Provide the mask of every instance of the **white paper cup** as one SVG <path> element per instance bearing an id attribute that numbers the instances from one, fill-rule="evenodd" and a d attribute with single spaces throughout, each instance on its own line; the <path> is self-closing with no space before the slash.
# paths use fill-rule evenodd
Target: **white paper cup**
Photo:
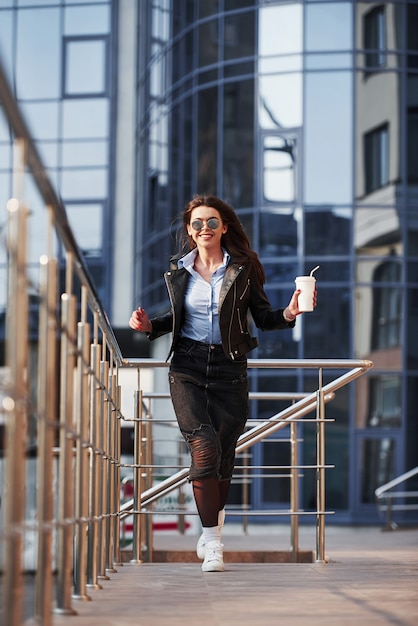
<path id="1" fill-rule="evenodd" d="M 298 297 L 298 307 L 301 312 L 310 312 L 314 310 L 313 301 L 316 279 L 312 276 L 299 276 L 295 278 L 296 289 L 301 291 Z"/>

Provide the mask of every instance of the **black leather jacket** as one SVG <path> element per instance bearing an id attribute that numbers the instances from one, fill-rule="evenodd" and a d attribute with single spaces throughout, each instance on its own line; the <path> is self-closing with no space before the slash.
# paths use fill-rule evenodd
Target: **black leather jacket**
<path id="1" fill-rule="evenodd" d="M 284 309 L 273 311 L 263 287 L 250 265 L 235 263 L 232 259 L 226 269 L 220 293 L 218 312 L 222 344 L 225 354 L 232 360 L 239 359 L 258 345 L 257 338 L 250 335 L 247 323 L 247 315 L 249 310 L 257 327 L 263 330 L 274 330 L 294 327 L 296 321 L 286 322 L 283 316 Z M 172 261 L 170 269 L 164 275 L 171 303 L 171 311 L 162 316 L 151 319 L 153 330 L 148 335 L 151 341 L 172 331 L 173 337 L 168 359 L 174 350 L 180 335 L 184 312 L 184 299 L 190 273 L 184 268 L 178 268 L 176 261 Z"/>

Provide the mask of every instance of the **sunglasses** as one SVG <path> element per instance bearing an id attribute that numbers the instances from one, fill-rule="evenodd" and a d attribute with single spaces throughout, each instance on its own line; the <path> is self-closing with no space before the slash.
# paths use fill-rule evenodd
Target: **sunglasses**
<path id="1" fill-rule="evenodd" d="M 212 230 L 216 230 L 219 226 L 220 225 L 220 221 L 218 218 L 214 217 L 207 220 L 205 220 L 197 219 L 192 222 L 191 223 L 192 228 L 196 231 L 198 232 L 202 230 L 204 223 L 205 221 L 206 223 L 208 228 Z"/>

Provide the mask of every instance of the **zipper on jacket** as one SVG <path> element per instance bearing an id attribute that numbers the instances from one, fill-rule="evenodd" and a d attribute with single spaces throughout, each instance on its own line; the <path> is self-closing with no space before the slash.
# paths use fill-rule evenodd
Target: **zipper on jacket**
<path id="1" fill-rule="evenodd" d="M 236 359 L 235 358 L 235 357 L 232 350 L 231 341 L 231 331 L 233 319 L 233 312 L 235 308 L 236 304 L 236 299 L 237 295 L 236 290 L 237 290 L 236 286 L 236 282 L 234 282 L 233 289 L 234 293 L 233 302 L 233 306 L 231 307 L 231 311 L 232 311 L 229 323 L 228 336 L 228 340 L 229 354 L 232 360 Z"/>
<path id="2" fill-rule="evenodd" d="M 250 280 L 248 277 L 247 282 L 247 283 L 243 292 L 240 297 L 240 299 L 241 301 L 244 297 L 246 293 L 249 288 L 250 284 Z"/>
<path id="3" fill-rule="evenodd" d="M 244 332 L 242 323 L 240 314 L 240 310 L 237 306 L 237 315 L 240 328 L 240 329 L 241 334 L 245 333 Z"/>

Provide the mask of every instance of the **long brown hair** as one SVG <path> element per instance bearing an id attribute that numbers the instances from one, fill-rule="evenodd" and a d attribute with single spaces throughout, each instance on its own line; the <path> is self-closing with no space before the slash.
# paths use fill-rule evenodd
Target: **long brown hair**
<path id="1" fill-rule="evenodd" d="M 251 247 L 250 242 L 236 213 L 232 206 L 218 197 L 213 195 L 196 195 L 193 199 L 186 204 L 182 216 L 183 228 L 179 235 L 179 250 L 180 254 L 184 254 L 196 247 L 196 244 L 187 231 L 187 226 L 190 222 L 191 213 L 196 208 L 200 206 L 206 206 L 216 209 L 220 214 L 223 224 L 228 226 L 227 232 L 222 235 L 221 244 L 229 253 L 235 262 L 244 263 L 249 263 L 253 266 L 257 276 L 261 283 L 265 284 L 265 272 L 256 252 Z"/>

